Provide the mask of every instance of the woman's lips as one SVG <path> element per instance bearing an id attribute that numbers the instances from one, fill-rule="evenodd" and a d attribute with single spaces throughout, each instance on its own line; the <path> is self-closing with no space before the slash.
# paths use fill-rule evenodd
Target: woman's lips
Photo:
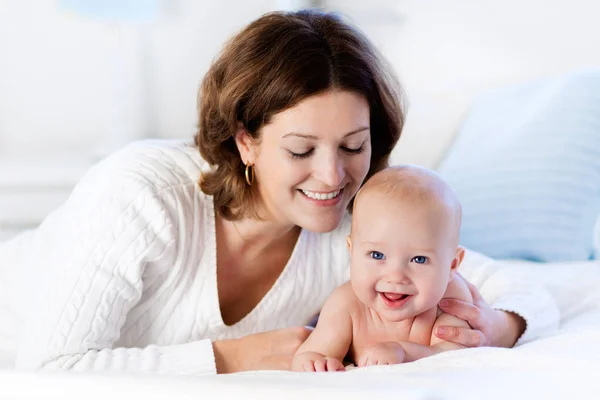
<path id="1" fill-rule="evenodd" d="M 335 197 L 328 199 L 317 199 L 310 197 L 305 193 L 302 190 L 298 189 L 298 192 L 308 201 L 314 205 L 321 207 L 331 207 L 336 206 L 342 201 L 344 189 L 342 188 Z"/>

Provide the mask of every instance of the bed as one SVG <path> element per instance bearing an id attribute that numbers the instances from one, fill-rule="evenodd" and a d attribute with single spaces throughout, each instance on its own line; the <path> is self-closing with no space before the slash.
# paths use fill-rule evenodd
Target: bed
<path id="1" fill-rule="evenodd" d="M 69 399 L 81 398 L 84 392 L 86 399 L 173 398 L 261 398 L 281 396 L 286 399 L 349 398 L 361 398 L 379 396 L 408 399 L 526 399 L 530 398 L 559 399 L 597 399 L 600 392 L 600 262 L 554 263 L 543 264 L 520 261 L 506 261 L 506 267 L 526 279 L 534 279 L 542 283 L 555 298 L 563 316 L 558 330 L 550 333 L 538 340 L 510 349 L 484 348 L 468 349 L 444 353 L 412 363 L 386 367 L 372 367 L 364 369 L 351 369 L 342 373 L 305 374 L 286 372 L 259 371 L 222 376 L 191 378 L 105 376 L 64 374 L 24 374 L 11 371 L 11 356 L 0 354 L 3 369 L 0 373 L 0 397 L 20 398 Z"/>
<path id="2" fill-rule="evenodd" d="M 465 240 L 477 245 L 481 251 L 495 256 L 506 270 L 525 281 L 535 281 L 546 287 L 554 298 L 561 314 L 560 327 L 548 331 L 540 338 L 512 349 L 476 348 L 443 353 L 411 363 L 386 367 L 355 368 L 339 373 L 302 374 L 287 372 L 260 371 L 229 375 L 188 378 L 138 376 L 110 376 L 75 374 L 27 374 L 12 371 L 12 354 L 0 351 L 0 398 L 89 399 L 172 398 L 249 398 L 282 397 L 286 399 L 348 398 L 457 399 L 508 399 L 549 398 L 596 399 L 600 396 L 600 266 L 599 253 L 600 221 L 598 209 L 590 209 L 595 215 L 568 212 L 564 215 L 584 215 L 586 223 L 568 219 L 549 226 L 536 225 L 535 221 L 550 221 L 560 212 L 567 206 L 582 211 L 588 204 L 599 205 L 600 181 L 600 99 L 600 73 L 561 80 L 561 95 L 548 97 L 548 85 L 527 85 L 499 93 L 482 101 L 463 126 L 462 136 L 454 139 L 446 126 L 447 137 L 411 129 L 403 138 L 402 153 L 395 152 L 393 161 L 412 162 L 411 154 L 438 154 L 438 159 L 421 159 L 418 163 L 437 169 L 448 179 L 455 182 L 462 200 L 467 204 Z M 525 193 L 522 188 L 540 184 L 558 185 L 551 179 L 567 179 L 588 188 L 566 205 L 562 191 L 553 196 L 547 196 L 547 188 Z M 539 176 L 549 157 L 535 157 L 531 149 L 554 152 L 553 145 L 574 156 L 552 159 L 551 177 Z M 510 133 L 500 132 L 494 119 L 499 110 L 528 122 L 510 127 Z M 569 120 L 556 111 L 556 101 L 566 102 L 583 111 L 595 110 L 592 117 L 569 112 Z M 528 221 L 526 226 L 536 229 L 514 229 L 508 226 L 509 237 L 500 236 L 507 221 Z M 510 155 L 510 169 L 503 171 L 500 180 L 492 179 L 504 154 Z M 501 206 L 528 197 L 530 206 L 509 207 L 497 218 Z M 483 144 L 482 132 L 494 137 L 494 146 L 474 148 L 472 143 Z M 548 112 L 564 120 L 552 122 L 551 127 L 536 125 L 535 120 L 548 121 Z M 577 172 L 579 167 L 584 169 L 586 179 L 581 176 L 562 177 L 557 171 Z M 490 233 L 484 237 L 496 240 L 488 250 L 485 242 L 477 242 L 484 228 Z M 597 84 L 593 96 L 580 88 L 589 88 L 591 84 Z M 525 154 L 527 163 L 521 165 L 516 155 Z M 410 147 L 417 135 L 421 148 Z M 581 148 L 585 150 L 585 158 L 575 158 Z M 495 160 L 494 169 L 487 171 L 489 160 Z M 591 137 L 595 140 L 590 145 L 581 145 Z M 575 126 L 582 121 L 595 126 Z M 568 142 L 563 129 L 568 122 Z M 537 105 L 533 114 L 527 103 Z M 477 175 L 464 175 L 474 170 L 481 173 Z M 507 185 L 515 186 L 516 190 L 506 190 Z M 579 140 L 576 132 L 586 132 Z M 450 144 L 443 153 L 439 148 Z M 495 196 L 493 189 L 502 188 Z M 545 107 L 538 107 L 543 99 Z M 530 243 L 544 243 L 538 247 Z M 472 192 L 479 195 L 471 199 Z"/>

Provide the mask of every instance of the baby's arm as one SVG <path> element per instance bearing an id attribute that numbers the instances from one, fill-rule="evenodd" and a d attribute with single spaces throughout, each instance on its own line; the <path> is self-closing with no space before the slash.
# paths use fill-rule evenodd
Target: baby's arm
<path id="1" fill-rule="evenodd" d="M 292 362 L 292 371 L 308 371 L 333 371 L 344 370 L 342 362 L 348 351 L 352 338 L 352 332 L 351 305 L 354 304 L 352 289 L 348 283 L 336 289 L 327 300 L 322 310 L 317 324 L 314 330 L 305 342 L 299 348 Z"/>
<path id="2" fill-rule="evenodd" d="M 464 279 L 460 274 L 456 273 L 453 279 L 448 286 L 447 290 L 443 297 L 444 298 L 451 298 L 461 300 L 469 303 L 473 303 L 473 299 L 470 291 Z M 432 332 L 439 326 L 450 326 L 470 329 L 468 322 L 449 314 L 442 312 L 437 318 L 434 324 Z M 430 344 L 432 347 L 436 346 L 441 349 L 441 351 L 464 348 L 464 346 L 442 340 L 432 333 L 432 334 Z"/>
<path id="3" fill-rule="evenodd" d="M 442 340 L 432 333 L 430 341 L 430 346 L 427 346 L 411 342 L 399 342 L 405 352 L 405 362 L 413 361 L 445 351 L 459 349 L 465 347 L 460 345 Z M 443 298 L 453 298 L 472 303 L 473 301 L 471 294 L 463 278 L 459 274 L 455 274 L 453 279 L 448 286 Z M 439 326 L 449 326 L 470 328 L 467 322 L 449 314 L 441 313 L 437 318 L 434 324 L 432 332 Z"/>

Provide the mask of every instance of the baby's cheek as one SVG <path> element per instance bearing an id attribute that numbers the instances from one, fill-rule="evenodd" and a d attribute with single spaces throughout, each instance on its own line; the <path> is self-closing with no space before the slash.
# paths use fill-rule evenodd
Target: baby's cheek
<path id="1" fill-rule="evenodd" d="M 358 298 L 364 303 L 367 303 L 372 300 L 374 288 L 374 283 L 372 278 L 369 274 L 364 271 L 357 271 L 351 275 L 351 281 L 353 289 Z"/>
<path id="2" fill-rule="evenodd" d="M 355 289 L 356 290 L 361 292 L 365 292 L 369 289 L 370 283 L 369 277 L 365 274 L 357 274 L 355 279 L 353 281 Z"/>
<path id="3" fill-rule="evenodd" d="M 438 281 L 438 283 L 435 289 L 435 296 L 437 300 L 437 302 L 443 298 L 445 293 L 446 293 L 448 287 L 448 283 L 444 280 L 440 281 Z"/>
<path id="4" fill-rule="evenodd" d="M 425 296 L 424 295 L 424 300 L 426 303 L 425 308 L 432 308 L 436 306 L 442 298 L 447 288 L 447 283 L 439 279 L 432 279 L 424 292 Z"/>

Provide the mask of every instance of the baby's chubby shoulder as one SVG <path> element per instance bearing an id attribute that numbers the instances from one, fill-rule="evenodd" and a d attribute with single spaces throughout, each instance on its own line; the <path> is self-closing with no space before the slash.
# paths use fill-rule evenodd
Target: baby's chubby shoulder
<path id="1" fill-rule="evenodd" d="M 473 303 L 473 299 L 470 291 L 466 281 L 460 274 L 456 273 L 453 278 L 449 283 L 445 292 L 443 296 L 443 299 L 449 298 L 456 299 L 470 303 Z"/>
<path id="2" fill-rule="evenodd" d="M 351 284 L 352 283 L 348 281 L 335 289 L 331 294 L 328 299 L 328 301 L 344 303 L 349 303 L 354 301 L 357 299 Z"/>
<path id="3" fill-rule="evenodd" d="M 359 299 L 356 296 L 350 282 L 346 282 L 340 286 L 335 289 L 332 293 L 327 299 L 324 307 L 333 312 L 347 312 L 351 314 L 356 310 L 360 303 Z"/>

